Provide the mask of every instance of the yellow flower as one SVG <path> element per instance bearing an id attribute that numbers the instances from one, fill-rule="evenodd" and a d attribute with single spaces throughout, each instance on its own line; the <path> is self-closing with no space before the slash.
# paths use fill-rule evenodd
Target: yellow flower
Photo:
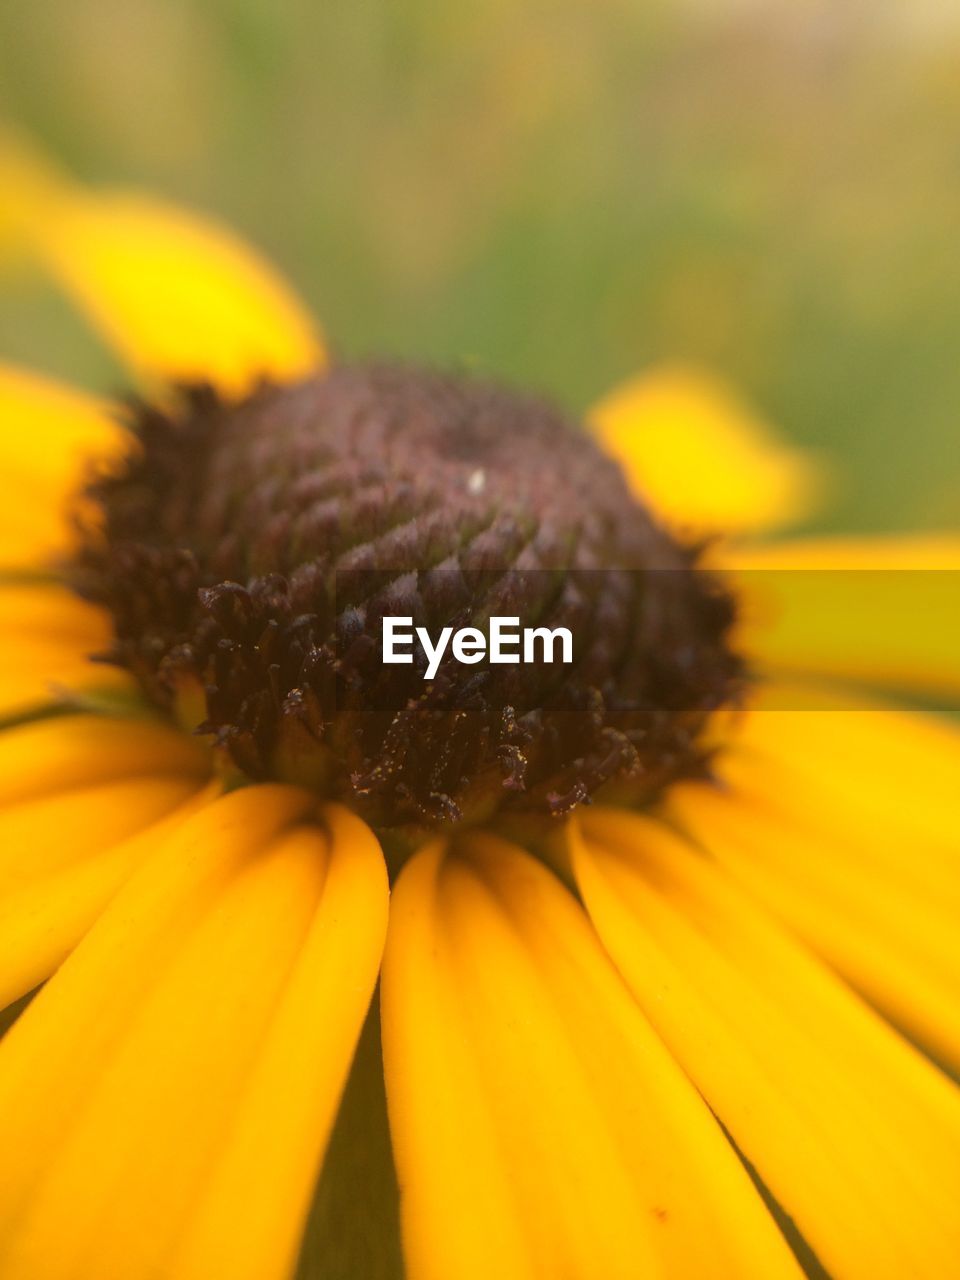
<path id="1" fill-rule="evenodd" d="M 239 776 L 221 770 L 225 752 L 153 711 L 142 693 L 151 637 L 139 635 L 139 676 L 89 659 L 113 646 L 116 612 L 84 601 L 53 570 L 99 539 L 97 495 L 126 482 L 137 448 L 109 404 L 10 366 L 0 372 L 4 498 L 0 519 L 0 711 L 0 994 L 6 1004 L 40 988 L 0 1042 L 0 1276 L 3 1280 L 278 1279 L 295 1273 L 301 1236 L 358 1039 L 378 981 L 383 1060 L 407 1274 L 414 1279 L 767 1280 L 826 1272 L 838 1280 L 946 1280 L 960 1258 L 960 1093 L 945 1072 L 960 1070 L 960 883 L 955 813 L 960 737 L 949 724 L 836 691 L 842 678 L 956 693 L 958 664 L 907 617 L 874 636 L 885 600 L 871 597 L 839 627 L 810 604 L 807 574 L 783 575 L 801 605 L 765 632 L 747 611 L 743 640 L 765 672 L 767 706 L 713 717 L 709 777 L 681 776 L 641 807 L 580 806 L 527 849 L 488 824 L 461 825 L 391 851 L 391 878 L 374 829 L 325 790 Z M 269 268 L 224 229 L 139 195 L 91 193 L 54 179 L 28 184 L 38 194 L 20 230 L 31 249 L 177 424 L 172 384 L 211 383 L 228 418 L 262 378 L 291 383 L 322 367 L 325 352 L 311 319 Z M 876 568 L 958 568 L 959 542 L 739 544 L 802 507 L 814 479 L 808 468 L 708 383 L 668 370 L 621 388 L 591 415 L 595 432 L 638 492 L 679 535 L 727 534 L 708 554 L 724 561 L 758 611 L 780 569 L 848 569 L 869 586 Z M 132 609 L 142 587 L 155 625 L 174 607 L 141 566 L 121 580 Z M 194 728 L 205 690 L 187 680 L 170 707 Z M 98 460 L 100 488 L 88 489 L 90 458 Z M 315 1275 L 344 1274 L 321 1255 Z"/>

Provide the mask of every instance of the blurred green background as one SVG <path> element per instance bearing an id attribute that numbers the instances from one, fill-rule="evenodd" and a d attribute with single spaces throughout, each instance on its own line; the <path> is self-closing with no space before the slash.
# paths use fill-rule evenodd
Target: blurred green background
<path id="1" fill-rule="evenodd" d="M 275 256 L 321 315 L 337 349 L 348 356 L 377 352 L 469 366 L 537 387 L 578 411 L 617 379 L 659 359 L 692 360 L 726 376 L 791 438 L 834 455 L 839 472 L 831 506 L 818 525 L 867 529 L 957 526 L 960 494 L 960 10 L 942 0 L 759 3 L 700 0 L 472 0 L 378 0 L 42 0 L 0 6 L 0 116 L 27 129 L 86 179 L 138 182 L 225 216 Z M 10 281 L 0 295 L 0 353 L 104 385 L 117 375 L 52 294 L 27 278 Z"/>

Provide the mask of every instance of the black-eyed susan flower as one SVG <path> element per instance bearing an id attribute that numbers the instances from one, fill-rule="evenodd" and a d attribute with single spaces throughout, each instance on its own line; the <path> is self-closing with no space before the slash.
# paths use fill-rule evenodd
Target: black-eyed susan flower
<path id="1" fill-rule="evenodd" d="M 0 1276 L 5 1280 L 271 1279 L 291 1276 L 353 1054 L 372 999 L 378 1012 L 406 1274 L 431 1280 L 762 1280 L 826 1274 L 837 1280 L 948 1280 L 960 1259 L 960 1033 L 956 797 L 960 738 L 950 724 L 839 693 L 842 679 L 956 691 L 956 655 L 874 599 L 838 628 L 811 606 L 757 650 L 750 609 L 763 609 L 762 575 L 784 567 L 954 569 L 960 557 L 952 539 L 744 547 L 804 502 L 810 470 L 715 389 L 680 371 L 647 376 L 611 395 L 591 416 L 593 441 L 542 404 L 462 379 L 393 368 L 328 365 L 314 324 L 262 261 L 222 229 L 141 196 L 90 193 L 32 171 L 28 247 L 134 370 L 139 396 L 119 407 L 16 368 L 3 368 L 0 636 L 0 994 L 9 1005 L 39 988 L 0 1042 Z M 379 666 L 374 625 L 389 605 L 439 621 L 513 605 L 587 626 L 586 655 L 567 672 L 451 670 L 425 688 L 416 669 Z M 320 1249 L 309 1274 L 348 1274 Z"/>

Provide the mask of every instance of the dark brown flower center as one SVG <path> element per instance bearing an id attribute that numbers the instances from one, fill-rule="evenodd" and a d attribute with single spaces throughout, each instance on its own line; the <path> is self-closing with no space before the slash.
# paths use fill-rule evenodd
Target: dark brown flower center
<path id="1" fill-rule="evenodd" d="M 672 539 L 630 495 L 619 471 L 584 435 L 549 406 L 472 380 L 392 367 L 342 367 L 292 388 L 265 387 L 240 404 L 225 404 L 206 388 L 191 388 L 174 414 L 139 405 L 133 412 L 143 451 L 91 491 L 104 513 L 104 535 L 91 538 L 74 571 L 78 590 L 111 610 L 116 630 L 112 659 L 133 671 L 151 699 L 221 746 L 245 776 L 304 781 L 346 801 L 378 825 L 437 824 L 488 817 L 495 809 L 561 815 L 603 788 L 622 787 L 639 800 L 704 767 L 701 731 L 710 712 L 736 695 L 743 669 L 725 641 L 734 614 L 731 599 L 712 576 L 697 568 L 698 550 Z M 386 616 L 406 616 L 435 636 L 445 627 L 485 627 L 491 617 L 516 617 L 521 627 L 567 628 L 575 639 L 571 663 L 460 663 L 448 648 L 431 680 L 419 651 L 410 665 L 384 665 L 382 634 Z"/>

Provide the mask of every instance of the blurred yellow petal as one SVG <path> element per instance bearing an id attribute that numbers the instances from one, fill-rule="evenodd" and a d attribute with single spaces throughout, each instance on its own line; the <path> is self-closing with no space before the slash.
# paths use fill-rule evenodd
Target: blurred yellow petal
<path id="1" fill-rule="evenodd" d="M 718 861 L 890 1019 L 937 1057 L 960 1070 L 960 959 L 956 923 L 960 902 L 960 842 L 956 819 L 957 780 L 960 775 L 960 733 L 946 725 L 901 713 L 854 711 L 762 711 L 747 719 L 740 748 L 732 747 L 716 761 L 724 787 L 687 786 L 671 795 L 670 812 Z"/>
<path id="2" fill-rule="evenodd" d="M 714 1112 L 804 1236 L 828 1273 L 850 1280 L 940 1280 L 951 1273 L 960 1254 L 960 1092 L 701 856 L 657 822 L 611 810 L 585 814 L 572 836 L 574 867 L 589 911 L 613 957 L 645 1012 Z"/>
<path id="3" fill-rule="evenodd" d="M 328 806 L 321 814 L 329 844 L 324 889 L 300 957 L 273 1020 L 269 1035 L 226 1144 L 195 1208 L 171 1272 L 179 1280 L 206 1280 L 217 1273 L 231 1276 L 231 1280 L 266 1280 L 287 1275 L 294 1262 L 322 1151 L 329 1135 L 354 1049 L 378 973 L 387 925 L 388 889 L 384 859 L 375 838 L 364 824 L 339 806 Z M 316 844 L 316 837 L 302 832 L 296 838 Z"/>
<path id="4" fill-rule="evenodd" d="M 200 790 L 209 774 L 209 757 L 197 744 L 159 725 L 86 716 L 72 716 L 36 722 L 0 733 L 0 1007 L 19 996 L 50 975 L 90 927 L 110 898 L 171 824 L 181 820 L 200 800 Z"/>
<path id="5" fill-rule="evenodd" d="M 29 141 L 6 126 L 0 126 L 0 265 L 7 256 L 17 257 L 27 245 L 31 229 L 56 197 L 63 180 L 49 161 L 30 145 Z"/>
<path id="6" fill-rule="evenodd" d="M 33 250 L 102 335 L 136 371 L 150 380 L 210 381 L 227 393 L 242 393 L 263 377 L 289 381 L 310 373 L 324 362 L 324 350 L 316 325 L 286 282 L 253 248 L 219 222 L 136 192 L 87 190 L 63 175 L 39 149 L 5 131 L 0 137 L 0 246 L 28 239 Z"/>
<path id="7" fill-rule="evenodd" d="M 960 537 L 946 535 L 847 539 L 804 540 L 725 554 L 724 562 L 732 571 L 741 603 L 741 646 L 761 668 L 837 678 L 907 690 L 960 694 Z"/>
<path id="8" fill-rule="evenodd" d="M 313 807 L 309 795 L 286 788 L 260 785 L 234 793 L 194 816 L 124 887 L 101 919 L 0 1044 L 0 1272 L 6 1280 L 58 1280 L 92 1275 L 99 1280 L 226 1275 L 268 1280 L 289 1274 L 301 1225 L 339 1095 L 374 983 L 385 924 L 386 880 L 383 862 L 369 833 L 337 811 L 327 815 L 328 828 L 302 825 Z"/>
<path id="9" fill-rule="evenodd" d="M 5 807 L 0 813 L 0 892 L 8 893 L 76 864 L 81 860 L 127 838 L 161 818 L 197 789 L 196 780 L 186 776 L 146 776 L 67 790 Z"/>
<path id="10" fill-rule="evenodd" d="M 83 601 L 66 588 L 56 584 L 22 584 L 0 583 L 0 717 L 14 716 L 79 693 L 133 693 L 135 686 L 131 675 L 111 665 L 91 661 L 91 655 L 102 654 L 111 646 L 112 630 L 107 613 Z"/>
<path id="11" fill-rule="evenodd" d="M 451 856 L 438 844 L 421 851 L 407 864 L 394 891 L 382 989 L 383 1040 L 389 1111 L 402 1198 L 404 1244 L 411 1280 L 515 1280 L 562 1276 L 570 1280 L 645 1277 L 684 1280 L 798 1277 L 800 1273 L 743 1168 L 704 1105 L 638 1011 L 599 947 L 580 908 L 550 872 L 519 849 L 480 834 Z"/>
<path id="12" fill-rule="evenodd" d="M 725 553 L 724 560 L 734 568 L 745 570 L 829 570 L 849 572 L 883 571 L 960 571 L 960 535 L 946 534 L 906 534 L 859 538 L 853 537 L 795 539 L 753 547 L 739 547 Z"/>
<path id="13" fill-rule="evenodd" d="M 13 804 L 47 797 L 70 790 L 150 775 L 205 779 L 210 773 L 210 753 L 199 741 L 160 722 L 85 715 L 70 715 L 33 722 L 0 732 L 0 815 Z"/>
<path id="14" fill-rule="evenodd" d="M 816 470 L 808 457 L 778 442 L 766 426 L 723 384 L 696 370 L 668 366 L 637 377 L 614 389 L 588 413 L 588 422 L 602 447 L 621 464 L 632 490 L 672 527 L 698 535 L 753 532 L 786 525 L 809 512 L 818 487 Z"/>
<path id="15" fill-rule="evenodd" d="M 92 926 L 119 887 L 145 858 L 154 852 L 176 826 L 220 791 L 215 783 L 200 792 L 196 782 L 167 780 L 162 782 L 93 789 L 88 798 L 111 810 L 139 803 L 138 827 L 150 823 L 129 838 L 115 841 L 108 831 L 78 850 L 69 832 L 62 831 L 54 851 L 59 857 L 43 859 L 39 866 L 33 863 L 31 846 L 20 844 L 15 850 L 19 874 L 0 886 L 0 1008 L 28 992 L 53 973 Z M 70 816 L 94 824 L 97 816 L 87 809 Z M 160 799 L 160 817 L 150 805 Z M 0 816 L 0 832 L 5 826 Z M 0 863 L 0 882 L 4 874 Z"/>
<path id="16" fill-rule="evenodd" d="M 0 814 L 0 1006 L 8 1004 L 48 975 L 89 928 L 114 891 L 142 857 L 142 847 L 135 838 L 182 806 L 198 790 L 195 777 L 145 777 L 79 788 L 8 806 Z"/>
<path id="17" fill-rule="evenodd" d="M 294 380 L 317 370 L 325 358 L 317 327 L 289 287 L 255 250 L 221 223 L 135 192 L 90 192 L 65 188 L 37 229 L 38 250 L 56 278 L 104 337 L 139 375 L 152 379 L 211 382 L 228 394 L 242 394 L 261 379 Z"/>
<path id="18" fill-rule="evenodd" d="M 840 829 L 869 836 L 872 848 L 885 836 L 915 847 L 921 841 L 926 855 L 939 846 L 956 850 L 960 844 L 956 820 L 956 786 L 960 773 L 960 731 L 954 722 L 931 715 L 889 708 L 847 696 L 841 700 L 831 693 L 830 701 L 841 704 L 832 710 L 822 698 L 815 713 L 781 707 L 740 716 L 724 751 L 713 763 L 721 779 L 747 795 L 774 780 L 767 793 L 768 802 L 784 802 L 789 813 L 797 812 L 790 799 L 802 793 L 811 795 Z M 903 869 L 920 870 L 921 860 L 898 858 Z M 773 695 L 782 703 L 792 694 L 777 692 Z"/>
<path id="19" fill-rule="evenodd" d="M 936 1058 L 960 1070 L 960 964 L 956 944 L 956 909 L 911 901 L 903 887 L 864 876 L 856 858 L 848 858 L 846 841 L 831 834 L 828 821 L 791 830 L 781 819 L 773 819 L 751 804 L 720 803 L 714 805 L 697 801 L 695 817 L 687 807 L 678 810 L 679 819 L 743 885 L 800 936 L 895 1024 L 901 1027 Z"/>
<path id="20" fill-rule="evenodd" d="M 0 464 L 3 470 L 4 497 L 0 512 L 0 568 L 39 568 L 66 555 L 76 544 L 76 532 L 70 521 L 77 493 L 94 466 L 108 466 L 131 447 L 131 438 L 111 416 L 107 403 L 31 372 L 0 364 Z"/>

